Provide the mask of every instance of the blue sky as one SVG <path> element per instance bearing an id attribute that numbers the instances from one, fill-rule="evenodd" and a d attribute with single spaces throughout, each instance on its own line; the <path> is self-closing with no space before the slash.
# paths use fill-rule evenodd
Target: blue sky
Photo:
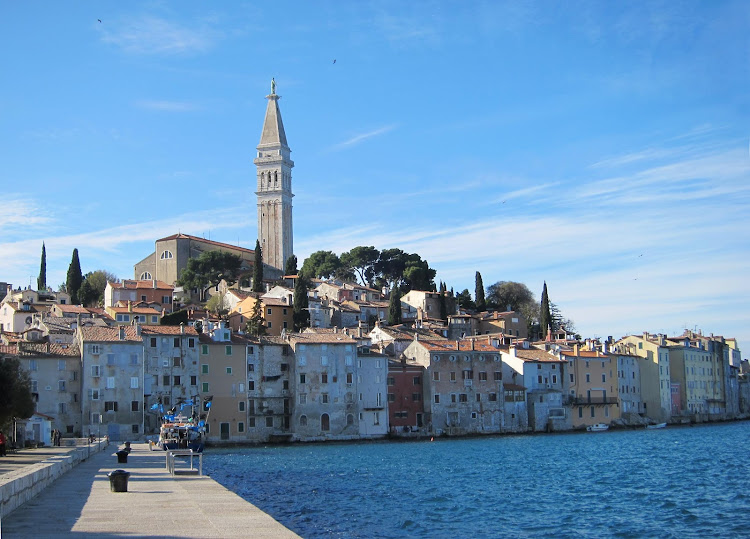
<path id="1" fill-rule="evenodd" d="M 738 338 L 750 347 L 750 227 L 747 222 L 750 193 L 750 5 L 746 2 L 444 2 L 80 2 L 5 2 L 1 10 L 0 159 L 3 191 L 0 215 L 0 279 L 24 287 L 37 278 L 42 240 L 48 252 L 48 284 L 63 283 L 74 246 L 79 249 L 83 272 L 104 269 L 131 279 L 134 264 L 153 251 L 153 240 L 179 231 L 252 248 L 256 238 L 254 151 L 259 140 L 271 76 L 275 81 L 293 160 L 295 251 L 301 260 L 317 249 L 345 252 L 357 244 L 419 252 L 451 288 L 474 290 L 474 271 L 481 271 L 486 286 L 500 280 L 521 281 L 538 295 L 546 279 L 551 297 L 585 337 L 647 332 L 678 333 L 687 327 Z"/>

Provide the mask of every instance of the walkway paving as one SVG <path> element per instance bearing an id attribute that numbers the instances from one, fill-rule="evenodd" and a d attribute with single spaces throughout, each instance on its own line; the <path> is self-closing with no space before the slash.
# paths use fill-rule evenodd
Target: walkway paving
<path id="1" fill-rule="evenodd" d="M 7 474 L 23 469 L 31 464 L 35 464 L 53 457 L 64 456 L 74 450 L 74 446 L 64 446 L 60 447 L 50 446 L 46 446 L 34 449 L 28 448 L 20 449 L 15 452 L 8 452 L 6 457 L 0 457 L 0 480 Z M 95 442 L 92 447 L 96 446 Z"/>
<path id="2" fill-rule="evenodd" d="M 296 537 L 298 536 L 254 506 L 208 477 L 202 476 L 172 476 L 165 470 L 165 452 L 149 451 L 147 444 L 134 444 L 126 464 L 118 464 L 114 452 L 118 449 L 114 443 L 108 448 L 85 461 L 59 479 L 41 494 L 12 513 L 2 521 L 0 531 L 3 539 L 34 537 L 162 537 L 208 538 L 241 537 Z M 123 469 L 131 473 L 126 494 L 111 492 L 107 473 L 116 469 Z"/>

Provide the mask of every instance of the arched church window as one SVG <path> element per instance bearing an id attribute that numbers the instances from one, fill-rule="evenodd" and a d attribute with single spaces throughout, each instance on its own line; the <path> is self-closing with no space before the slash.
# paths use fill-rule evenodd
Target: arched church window
<path id="1" fill-rule="evenodd" d="M 168 250 L 164 250 L 161 254 L 160 258 L 163 260 L 167 259 L 171 259 L 174 257 L 173 256 L 172 252 Z"/>
<path id="2" fill-rule="evenodd" d="M 145 271 L 147 272 L 143 272 L 140 277 L 140 280 L 152 280 L 152 276 L 149 272 Z"/>

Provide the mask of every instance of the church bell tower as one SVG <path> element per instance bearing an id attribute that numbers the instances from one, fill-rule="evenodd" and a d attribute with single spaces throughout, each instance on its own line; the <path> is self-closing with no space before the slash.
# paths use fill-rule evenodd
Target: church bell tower
<path id="1" fill-rule="evenodd" d="M 258 239 L 260 243 L 264 265 L 277 269 L 282 276 L 286 261 L 293 253 L 292 201 L 291 172 L 294 164 L 290 157 L 291 150 L 288 146 L 278 103 L 280 96 L 276 94 L 276 81 L 272 79 L 270 94 L 266 96 L 268 102 L 260 142 L 257 148 L 257 156 L 254 160 L 257 170 L 257 192 Z"/>

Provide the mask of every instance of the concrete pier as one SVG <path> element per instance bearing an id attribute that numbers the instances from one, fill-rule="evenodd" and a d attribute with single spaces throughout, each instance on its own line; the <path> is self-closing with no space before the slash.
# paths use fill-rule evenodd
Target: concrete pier
<path id="1" fill-rule="evenodd" d="M 115 454 L 118 448 L 115 443 L 78 465 L 75 469 L 59 478 L 36 497 L 15 510 L 0 522 L 2 538 L 49 537 L 114 537 L 131 536 L 204 538 L 243 537 L 299 537 L 268 515 L 208 477 L 189 475 L 173 476 L 166 471 L 164 451 L 150 451 L 147 444 L 133 444 L 127 464 L 118 464 Z M 127 492 L 111 492 L 108 473 L 120 468 L 131 473 Z"/>

